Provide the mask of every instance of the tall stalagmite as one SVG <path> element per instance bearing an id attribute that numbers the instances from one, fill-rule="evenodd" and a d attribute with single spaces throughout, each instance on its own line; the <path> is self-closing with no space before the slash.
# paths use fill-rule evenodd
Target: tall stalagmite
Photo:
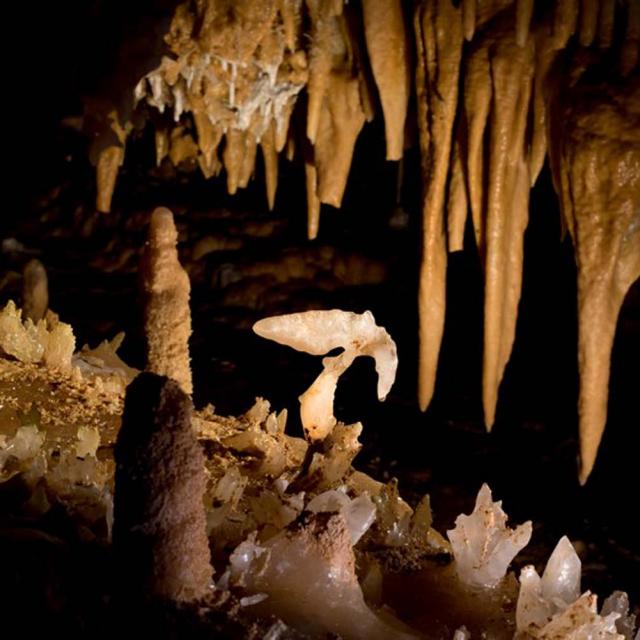
<path id="1" fill-rule="evenodd" d="M 121 592 L 135 597 L 156 598 L 178 601 L 193 601 L 206 596 L 209 591 L 212 574 L 203 500 L 206 486 L 204 456 L 191 425 L 192 404 L 190 399 L 174 381 L 145 371 L 128 386 L 121 426 L 114 452 L 116 465 L 115 482 L 113 544 L 118 566 Z"/>
<path id="2" fill-rule="evenodd" d="M 147 346 L 147 369 L 160 375 L 165 375 L 177 381 L 186 393 L 192 394 L 192 380 L 189 351 L 189 338 L 191 334 L 191 317 L 189 304 L 190 290 L 189 277 L 178 261 L 177 244 L 178 236 L 171 211 L 165 208 L 157 208 L 151 215 L 148 240 L 143 258 L 142 271 L 143 292 L 145 299 L 145 331 Z"/>

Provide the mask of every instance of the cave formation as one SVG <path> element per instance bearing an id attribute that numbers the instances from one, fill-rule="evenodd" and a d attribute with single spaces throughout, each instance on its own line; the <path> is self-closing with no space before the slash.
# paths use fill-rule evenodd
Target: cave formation
<path id="1" fill-rule="evenodd" d="M 423 413 L 436 403 L 438 376 L 442 376 L 448 302 L 457 295 L 482 295 L 481 402 L 485 429 L 498 425 L 518 329 L 526 259 L 525 238 L 540 182 L 549 181 L 560 216 L 557 243 L 571 246 L 575 264 L 578 482 L 588 488 L 607 423 L 611 362 L 621 308 L 640 276 L 640 4 L 634 0 L 357 0 L 200 0 L 141 4 L 129 25 L 122 6 L 91 8 L 100 21 L 103 13 L 118 25 L 112 56 L 82 95 L 82 118 L 65 123 L 84 139 L 82 163 L 93 166 L 91 213 L 80 210 L 56 224 L 80 225 L 83 237 L 95 241 L 104 230 L 115 233 L 106 248 L 118 254 L 120 240 L 144 218 L 145 244 L 113 260 L 136 263 L 143 357 L 132 358 L 147 374 L 126 365 L 116 353 L 123 336 L 78 351 L 73 329 L 48 307 L 58 308 L 45 264 L 26 250 L 21 283 L 22 314 L 11 302 L 0 314 L 0 397 L 10 400 L 0 408 L 0 478 L 11 488 L 22 475 L 31 493 L 27 512 L 49 518 L 57 501 L 83 524 L 78 538 L 113 537 L 117 583 L 144 609 L 139 623 L 185 629 L 194 624 L 180 606 L 205 599 L 197 627 L 231 637 L 321 637 L 328 632 L 350 637 L 452 637 L 463 640 L 484 630 L 492 637 L 581 638 L 593 627 L 605 638 L 633 638 L 634 624 L 625 594 L 610 597 L 601 608 L 580 586 L 580 554 L 562 537 L 540 577 L 533 566 L 524 567 L 518 581 L 506 568 L 532 535 L 530 522 L 509 530 L 504 513 L 483 484 L 472 516 L 459 516 L 446 541 L 434 528 L 428 496 L 412 508 L 400 497 L 395 480 L 383 483 L 351 467 L 363 426 L 341 422 L 338 379 L 358 355 L 375 356 L 380 400 L 387 396 L 398 363 L 393 338 L 369 316 L 321 310 L 261 320 L 253 327 L 257 335 L 314 355 L 327 355 L 321 374 L 300 397 L 301 439 L 286 433 L 287 411 L 273 412 L 262 398 L 239 418 L 223 418 L 201 401 L 192 340 L 204 326 L 192 318 L 194 280 L 203 275 L 198 260 L 216 250 L 244 253 L 243 273 L 256 279 L 250 294 L 223 263 L 208 286 L 231 283 L 226 303 L 250 295 L 260 298 L 268 261 L 235 232 L 197 242 L 186 260 L 180 244 L 199 219 L 161 207 L 124 223 L 122 202 L 136 181 L 167 184 L 198 180 L 222 184 L 230 197 L 264 182 L 264 205 L 275 218 L 255 234 L 270 237 L 282 202 L 306 218 L 297 228 L 315 253 L 279 256 L 275 279 L 312 280 L 320 274 L 304 262 L 330 263 L 346 283 L 365 284 L 392 278 L 392 269 L 315 247 L 336 228 L 334 210 L 346 204 L 357 164 L 368 168 L 366 137 L 376 126 L 400 193 L 414 170 L 419 182 L 409 230 L 420 246 L 412 285 L 417 336 L 407 357 L 416 359 L 413 401 Z M 481 278 L 456 295 L 453 276 L 458 255 L 474 255 Z M 454 560 L 426 576 L 419 555 Z M 422 589 L 437 594 L 423 612 L 408 594 Z M 339 602 L 330 615 L 315 605 L 329 594 Z M 381 348 L 392 361 L 393 376 L 377 366 Z M 637 571 L 629 568 L 630 596 L 638 594 Z M 256 612 L 258 631 L 244 616 L 247 607 Z M 469 551 L 483 534 L 481 560 Z M 606 487 L 606 491 L 637 493 L 637 487 Z M 178 606 L 169 612 L 155 608 L 158 600 Z M 287 601 L 290 592 L 301 594 L 299 607 Z M 31 425 L 39 421 L 51 431 L 45 436 Z M 145 547 L 144 564 L 130 545 Z M 63 398 L 66 409 L 58 408 L 51 388 Z M 100 257 L 106 274 L 119 270 Z M 362 622 L 360 633 L 351 629 L 354 615 Z M 254 224 L 241 216 L 234 229 Z M 623 416 L 633 431 L 638 416 Z M 153 205 L 172 206 L 158 195 Z M 162 474 L 175 463 L 177 476 Z M 281 559 L 294 570 L 281 573 Z"/>
<path id="2" fill-rule="evenodd" d="M 129 68 L 109 92 L 90 104 L 89 115 L 93 124 L 91 154 L 96 166 L 97 210 L 108 212 L 130 134 L 148 125 L 154 129 L 157 165 L 166 157 L 175 165 L 192 159 L 206 177 L 216 177 L 224 170 L 230 195 L 249 184 L 261 148 L 267 203 L 272 210 L 278 185 L 278 153 L 305 163 L 308 238 L 318 236 L 321 204 L 341 206 L 357 139 L 364 125 L 380 113 L 384 121 L 387 160 L 400 160 L 417 135 L 422 159 L 422 258 L 419 281 L 419 406 L 425 411 L 433 395 L 445 317 L 447 254 L 463 250 L 466 221 L 470 217 L 484 273 L 483 407 L 486 427 L 490 430 L 495 420 L 498 392 L 514 341 L 522 283 L 523 239 L 529 216 L 529 194 L 548 156 L 563 218 L 574 244 L 578 271 L 580 394 L 580 479 L 584 484 L 593 468 L 606 420 L 609 363 L 618 314 L 628 290 L 640 274 L 640 86 L 637 72 L 640 41 L 640 10 L 636 2 L 584 1 L 545 3 L 476 0 L 404 3 L 399 0 L 367 0 L 358 5 L 327 1 L 205 2 L 177 5 L 164 39 L 166 49 L 154 67 L 137 78 Z"/>

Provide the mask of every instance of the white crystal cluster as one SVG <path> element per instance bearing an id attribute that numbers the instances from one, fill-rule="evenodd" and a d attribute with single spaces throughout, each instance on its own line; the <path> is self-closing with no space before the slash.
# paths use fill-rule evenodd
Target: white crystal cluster
<path id="1" fill-rule="evenodd" d="M 318 637 L 331 633 L 346 639 L 408 640 L 418 636 L 404 630 L 399 622 L 394 623 L 388 618 L 384 620 L 367 606 L 355 572 L 355 559 L 353 545 L 370 524 L 375 508 L 358 499 L 346 502 L 334 493 L 316 497 L 316 508 L 322 507 L 322 511 L 308 514 L 285 530 L 260 545 L 253 536 L 239 546 L 231 556 L 229 571 L 223 578 L 225 583 L 242 586 L 246 591 L 262 597 L 250 603 L 265 603 L 266 609 L 302 631 Z M 323 511 L 336 500 L 342 505 L 333 504 L 331 513 Z"/>
<path id="2" fill-rule="evenodd" d="M 103 341 L 96 349 L 91 349 L 86 345 L 78 352 L 74 354 L 76 342 L 72 327 L 61 321 L 52 313 L 35 323 L 29 318 L 23 320 L 21 311 L 12 300 L 0 312 L 0 355 L 27 364 L 43 364 L 46 368 L 72 374 L 81 374 L 90 378 L 101 377 L 104 390 L 123 393 L 125 386 L 138 374 L 137 370 L 127 366 L 116 353 L 124 338 L 124 333 L 120 333 L 110 341 Z"/>
<path id="3" fill-rule="evenodd" d="M 136 104 L 143 101 L 161 113 L 168 109 L 173 109 L 173 119 L 177 124 L 183 114 L 204 109 L 205 114 L 212 126 L 219 125 L 224 133 L 231 128 L 241 131 L 251 130 L 258 142 L 273 121 L 276 127 L 276 136 L 279 140 L 285 137 L 289 126 L 289 118 L 297 95 L 305 85 L 301 82 L 292 82 L 287 76 L 285 80 L 279 72 L 284 56 L 284 51 L 280 51 L 280 60 L 268 63 L 254 58 L 247 62 L 232 60 L 206 53 L 198 55 L 188 54 L 174 60 L 164 56 L 159 66 L 141 79 L 134 89 L 134 99 Z M 237 92 L 240 77 L 247 78 L 248 91 Z M 224 96 L 220 99 L 220 86 L 225 88 Z M 198 98 L 197 104 L 192 104 L 193 96 Z"/>
<path id="4" fill-rule="evenodd" d="M 398 363 L 396 345 L 385 329 L 376 325 L 373 315 L 368 311 L 361 314 L 334 309 L 296 313 L 259 320 L 252 329 L 262 337 L 313 355 L 323 355 L 336 348 L 344 349 L 339 355 L 323 358 L 323 370 L 311 386 L 300 398 L 302 423 L 309 440 L 323 440 L 333 430 L 337 421 L 333 413 L 333 405 L 338 379 L 359 355 L 374 357 L 378 380 L 377 391 L 379 400 L 384 400 L 394 382 Z"/>
<path id="5" fill-rule="evenodd" d="M 524 567 L 520 576 L 520 589 L 516 612 L 517 639 L 559 640 L 631 640 L 636 619 L 630 615 L 627 594 L 616 592 L 606 600 L 599 615 L 597 608 L 597 597 L 588 591 L 580 596 L 581 562 L 568 538 L 562 537 L 550 557 L 541 578 L 532 565 Z"/>
<path id="6" fill-rule="evenodd" d="M 75 347 L 75 339 L 70 325 L 57 321 L 40 320 L 35 324 L 29 317 L 23 321 L 21 310 L 16 308 L 14 302 L 10 301 L 0 313 L 0 354 L 12 357 L 25 363 L 42 363 L 51 368 L 65 370 L 70 368 L 72 355 Z"/>
<path id="7" fill-rule="evenodd" d="M 462 582 L 474 587 L 485 588 L 496 587 L 505 576 L 510 563 L 520 550 L 528 544 L 531 536 L 532 526 L 530 521 L 512 529 L 506 526 L 507 517 L 501 507 L 501 501 L 493 502 L 491 491 L 485 483 L 479 491 L 473 512 L 469 515 L 461 514 L 456 520 L 454 529 L 447 532 L 452 548 L 458 575 Z"/>

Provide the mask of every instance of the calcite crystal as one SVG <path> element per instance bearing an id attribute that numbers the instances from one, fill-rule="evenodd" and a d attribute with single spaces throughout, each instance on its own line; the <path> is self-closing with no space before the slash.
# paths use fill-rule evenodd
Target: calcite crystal
<path id="1" fill-rule="evenodd" d="M 272 317 L 261 320 L 254 325 L 253 330 L 260 336 L 313 355 L 323 355 L 336 348 L 341 347 L 344 351 L 336 356 L 323 358 L 324 369 L 308 390 L 300 397 L 302 422 L 307 438 L 313 441 L 322 440 L 330 434 L 337 421 L 333 414 L 333 401 L 338 379 L 358 355 L 366 355 L 374 358 L 378 377 L 378 399 L 384 400 L 393 384 L 397 367 L 397 355 L 395 343 L 384 329 L 375 324 L 375 320 L 370 312 L 359 314 L 336 310 L 312 311 Z"/>
<path id="2" fill-rule="evenodd" d="M 352 531 L 342 514 L 323 513 L 307 514 L 261 546 L 251 539 L 243 543 L 235 550 L 230 560 L 230 581 L 240 584 L 251 593 L 259 593 L 267 596 L 262 604 L 291 624 L 313 636 L 332 633 L 346 639 L 364 638 L 398 640 L 418 637 L 397 628 L 379 618 L 366 604 L 355 573 L 355 558 L 352 547 L 352 540 L 357 537 L 356 530 Z"/>
<path id="3" fill-rule="evenodd" d="M 139 597 L 147 596 L 178 601 L 191 601 L 209 594 L 212 573 L 203 502 L 206 484 L 203 454 L 191 425 L 192 408 L 190 399 L 174 381 L 149 373 L 142 373 L 128 388 L 121 427 L 114 451 L 116 465 L 115 480 L 113 543 L 119 567 L 122 589 Z"/>
<path id="4" fill-rule="evenodd" d="M 61 322 L 55 317 L 39 320 L 36 324 L 29 318 L 22 320 L 22 310 L 16 308 L 15 304 L 10 301 L 0 313 L 0 353 L 11 356 L 24 363 L 44 363 L 47 367 L 63 370 L 69 370 L 75 345 L 75 339 L 71 326 Z"/>
<path id="5" fill-rule="evenodd" d="M 528 544 L 531 536 L 532 526 L 530 521 L 510 530 L 506 525 L 507 517 L 501 507 L 501 502 L 493 502 L 489 487 L 485 483 L 479 491 L 472 514 L 458 516 L 455 528 L 447 532 L 452 548 L 458 575 L 462 582 L 475 587 L 488 588 L 495 587 L 505 576 L 511 562 L 518 552 Z"/>

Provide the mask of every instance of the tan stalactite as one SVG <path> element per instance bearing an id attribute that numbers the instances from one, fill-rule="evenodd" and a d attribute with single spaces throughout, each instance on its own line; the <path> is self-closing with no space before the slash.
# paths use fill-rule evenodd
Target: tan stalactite
<path id="1" fill-rule="evenodd" d="M 257 150 L 257 143 L 255 138 L 249 130 L 246 134 L 245 143 L 245 151 L 242 160 L 238 182 L 238 186 L 241 188 L 246 188 L 254 173 Z"/>
<path id="2" fill-rule="evenodd" d="M 265 181 L 267 201 L 269 210 L 273 210 L 275 203 L 275 199 L 278 181 L 278 154 L 275 147 L 275 125 L 272 123 L 267 129 L 261 138 L 260 143 L 265 169 Z"/>
<path id="3" fill-rule="evenodd" d="M 553 11 L 553 35 L 557 38 L 565 42 L 576 31 L 579 12 L 579 0 L 564 0 L 561 2 L 556 2 Z"/>
<path id="4" fill-rule="evenodd" d="M 317 193 L 321 202 L 340 207 L 352 161 L 353 153 L 356 141 L 365 121 L 365 115 L 361 104 L 358 78 L 348 73 L 332 72 L 321 112 L 315 147 L 315 164 L 317 172 Z"/>
<path id="5" fill-rule="evenodd" d="M 477 0 L 462 0 L 463 26 L 465 40 L 471 41 L 474 35 L 476 26 L 476 16 L 477 8 L 476 4 Z"/>
<path id="6" fill-rule="evenodd" d="M 193 117 L 197 134 L 199 151 L 200 149 L 199 163 L 205 177 L 210 177 L 219 173 L 220 162 L 217 155 L 217 150 L 222 138 L 223 133 L 221 127 L 213 124 L 203 104 L 202 106 L 193 109 Z"/>
<path id="7" fill-rule="evenodd" d="M 462 155 L 463 151 L 463 143 L 461 136 L 462 129 L 458 125 L 458 130 L 453 144 L 447 204 L 447 228 L 448 248 L 449 252 L 462 251 L 464 247 L 465 228 L 468 211 L 468 201 L 464 167 Z"/>
<path id="8" fill-rule="evenodd" d="M 571 34 L 571 24 L 575 24 L 575 18 L 564 16 L 571 23 L 563 25 L 555 22 L 552 27 L 545 22 L 534 32 L 535 46 L 535 70 L 533 82 L 531 110 L 531 124 L 529 159 L 529 169 L 531 186 L 534 185 L 543 167 L 547 152 L 547 137 L 548 123 L 546 86 L 550 70 L 559 53 L 565 46 Z M 560 16 L 556 15 L 548 18 L 557 20 Z"/>
<path id="9" fill-rule="evenodd" d="M 637 67 L 640 61 L 640 3 L 635 0 L 627 0 L 626 7 L 626 26 L 625 37 L 621 55 L 621 71 L 623 75 L 627 75 Z"/>
<path id="10" fill-rule="evenodd" d="M 628 289 L 640 275 L 640 80 L 636 77 L 624 87 L 578 85 L 550 105 L 559 114 L 551 131 L 550 143 L 555 149 L 551 156 L 553 168 L 559 182 L 562 210 L 573 239 L 578 271 L 578 326 L 579 334 L 578 357 L 580 379 L 579 408 L 581 465 L 580 480 L 584 484 L 592 470 L 606 422 L 611 353 L 618 315 Z"/>
<path id="11" fill-rule="evenodd" d="M 160 166 L 164 158 L 168 156 L 170 148 L 170 143 L 169 134 L 166 128 L 157 126 L 155 130 L 154 135 L 156 159 L 156 166 Z"/>
<path id="12" fill-rule="evenodd" d="M 317 238 L 319 227 L 321 203 L 317 193 L 317 175 L 316 168 L 308 159 L 305 163 L 305 176 L 307 204 L 307 236 L 309 240 L 313 240 Z"/>
<path id="13" fill-rule="evenodd" d="M 305 0 L 311 19 L 311 48 L 309 54 L 309 74 L 307 88 L 308 103 L 307 116 L 307 137 L 311 142 L 315 143 L 319 128 L 324 98 L 329 86 L 330 74 L 334 64 L 334 56 L 343 57 L 345 49 L 342 32 L 338 18 L 332 10 L 331 3 L 321 0 Z"/>
<path id="14" fill-rule="evenodd" d="M 486 46 L 477 45 L 470 52 L 466 59 L 464 74 L 464 107 L 468 130 L 467 143 L 467 178 L 470 208 L 477 245 L 482 255 L 484 251 L 484 215 L 483 211 L 485 196 L 485 169 L 483 140 L 490 110 L 492 93 L 488 50 Z"/>
<path id="15" fill-rule="evenodd" d="M 227 192 L 232 195 L 236 193 L 239 188 L 243 171 L 244 159 L 247 149 L 246 138 L 247 140 L 247 132 L 236 129 L 231 129 L 226 133 L 225 140 L 225 144 L 222 156 L 224 165 L 227 175 Z"/>
<path id="16" fill-rule="evenodd" d="M 96 170 L 97 196 L 96 207 L 98 211 L 105 213 L 111 210 L 112 199 L 119 170 L 124 161 L 125 153 L 124 147 L 120 146 L 110 146 L 100 153 Z"/>
<path id="17" fill-rule="evenodd" d="M 282 20 L 284 39 L 286 47 L 292 51 L 297 49 L 299 34 L 301 30 L 301 12 L 302 0 L 277 0 L 278 11 Z"/>
<path id="18" fill-rule="evenodd" d="M 519 46 L 524 46 L 528 38 L 533 10 L 534 0 L 516 0 L 516 41 Z"/>
<path id="19" fill-rule="evenodd" d="M 180 126 L 176 126 L 171 130 L 170 141 L 169 158 L 174 166 L 178 166 L 183 162 L 196 159 L 198 155 L 198 146 L 189 131 Z"/>
<path id="20" fill-rule="evenodd" d="M 420 146 L 423 158 L 425 183 L 422 213 L 423 219 L 423 252 L 419 283 L 420 360 L 418 386 L 420 408 L 425 410 L 433 395 L 437 365 L 444 325 L 446 270 L 446 243 L 444 222 L 447 179 L 450 160 L 452 131 L 457 107 L 459 74 L 463 37 L 462 11 L 448 0 L 435 0 L 420 3 L 417 9 L 416 38 L 420 42 L 418 49 L 423 58 L 417 62 L 423 68 L 417 72 L 417 83 L 423 83 L 422 87 L 418 86 L 418 99 L 426 101 L 419 109 Z"/>
<path id="21" fill-rule="evenodd" d="M 377 85 L 385 121 L 386 154 L 387 160 L 400 160 L 404 151 L 404 132 L 410 88 L 410 55 L 401 0 L 363 0 L 362 4 L 365 35 L 371 68 Z"/>
<path id="22" fill-rule="evenodd" d="M 96 185 L 97 189 L 96 206 L 97 211 L 106 213 L 111 210 L 112 199 L 119 170 L 124 161 L 126 140 L 132 128 L 131 123 L 121 124 L 120 119 L 116 110 L 112 110 L 108 114 L 100 134 L 93 144 L 98 148 L 96 164 Z"/>
<path id="23" fill-rule="evenodd" d="M 600 0 L 580 0 L 579 29 L 579 42 L 584 47 L 590 46 L 594 41 L 597 29 Z"/>
<path id="24" fill-rule="evenodd" d="M 185 393 L 192 394 L 192 380 L 188 342 L 191 334 L 190 293 L 189 277 L 178 260 L 177 245 L 178 236 L 171 211 L 165 208 L 157 208 L 151 216 L 148 239 L 142 263 L 142 280 L 145 303 L 145 332 L 147 347 L 147 369 L 159 375 L 167 376 L 175 380 Z"/>
<path id="25" fill-rule="evenodd" d="M 597 40 L 599 48 L 610 48 L 612 41 L 616 7 L 616 0 L 600 0 L 600 11 L 599 15 Z"/>
<path id="26" fill-rule="evenodd" d="M 530 103 L 531 88 L 534 65 L 534 49 L 532 41 L 522 48 L 506 33 L 497 39 L 491 62 L 493 93 L 489 147 L 489 166 L 487 191 L 483 374 L 483 403 L 486 427 L 490 429 L 494 422 L 498 390 L 513 343 L 521 288 L 524 232 L 528 221 L 529 177 L 525 136 Z"/>

